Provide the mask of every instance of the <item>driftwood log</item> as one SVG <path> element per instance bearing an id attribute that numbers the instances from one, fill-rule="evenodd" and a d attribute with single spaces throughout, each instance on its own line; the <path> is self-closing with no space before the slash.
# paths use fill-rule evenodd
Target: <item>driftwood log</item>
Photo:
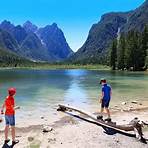
<path id="1" fill-rule="evenodd" d="M 140 124 L 140 120 L 137 119 L 139 118 L 135 118 L 128 124 L 122 125 L 118 125 L 112 122 L 106 122 L 103 120 L 98 120 L 96 116 L 87 112 L 76 108 L 71 106 L 65 105 L 58 105 L 58 107 L 57 111 L 68 112 L 74 111 L 86 116 L 88 118 L 92 119 L 94 121 L 99 125 L 105 128 L 108 128 L 116 131 L 117 132 L 127 135 L 138 138 L 140 140 L 144 142 L 143 139 L 144 141 L 142 130 L 142 125 L 143 127 L 142 121 Z"/>

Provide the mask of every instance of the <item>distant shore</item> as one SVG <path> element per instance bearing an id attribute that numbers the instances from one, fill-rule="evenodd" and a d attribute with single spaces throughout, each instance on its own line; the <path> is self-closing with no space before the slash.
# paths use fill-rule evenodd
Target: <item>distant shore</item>
<path id="1" fill-rule="evenodd" d="M 13 66 L 8 67 L 2 66 L 0 64 L 0 70 L 19 69 L 26 69 L 31 70 L 29 69 L 42 70 L 51 70 L 66 69 L 79 69 L 94 70 L 111 70 L 111 67 L 110 67 L 106 65 L 96 64 L 88 64 L 84 65 L 78 64 L 34 64 L 32 65 L 23 65 L 15 67 Z M 148 70 L 148 69 L 144 71 L 128 71 L 126 70 L 121 72 L 146 72 L 147 74 Z M 120 72 L 122 70 L 113 70 L 116 72 Z"/>
<path id="2" fill-rule="evenodd" d="M 23 66 L 13 67 L 14 66 L 10 67 L 0 67 L 0 69 L 87 69 L 94 70 L 92 69 L 97 70 L 110 70 L 110 67 L 105 65 L 93 64 L 84 65 L 78 64 L 37 64 L 33 65 L 30 65 L 26 66 L 28 65 Z"/>

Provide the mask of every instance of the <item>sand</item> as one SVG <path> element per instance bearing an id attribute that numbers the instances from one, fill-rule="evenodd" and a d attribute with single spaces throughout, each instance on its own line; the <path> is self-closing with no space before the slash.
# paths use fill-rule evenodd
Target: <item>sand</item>
<path id="1" fill-rule="evenodd" d="M 64 113 L 58 112 L 57 114 L 62 117 L 60 119 L 54 122 L 50 123 L 50 121 L 47 125 L 47 122 L 42 124 L 34 125 L 30 125 L 27 127 L 24 125 L 16 129 L 17 136 L 16 136 L 20 141 L 21 142 L 13 147 L 17 148 L 102 148 L 100 147 L 107 148 L 126 148 L 124 147 L 133 148 L 148 148 L 148 144 L 144 144 L 140 142 L 135 138 L 129 137 L 121 134 L 107 135 L 102 128 L 103 127 L 98 126 L 68 115 Z M 115 121 L 119 124 L 126 124 L 130 122 L 134 117 L 137 117 L 142 120 L 148 122 L 148 110 L 145 105 L 142 110 L 142 108 L 137 110 L 136 109 L 132 111 L 128 110 L 124 111 L 123 110 L 117 111 L 111 110 L 112 114 L 112 118 L 114 122 Z M 4 146 L 3 145 L 4 137 L 4 130 L 0 131 L 0 147 Z M 144 133 L 146 138 L 148 138 L 148 130 L 144 128 Z M 42 128 L 46 126 L 46 127 L 50 131 L 45 133 L 44 133 Z M 11 143 L 12 142 L 8 143 L 10 145 Z"/>

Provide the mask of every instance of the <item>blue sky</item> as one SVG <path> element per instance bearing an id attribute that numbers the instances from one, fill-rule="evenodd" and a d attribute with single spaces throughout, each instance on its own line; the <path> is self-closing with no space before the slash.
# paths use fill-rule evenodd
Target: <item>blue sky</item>
<path id="1" fill-rule="evenodd" d="M 0 21 L 3 21 L 5 19 L 9 20 L 15 24 L 22 24 L 27 20 L 29 20 L 35 24 L 39 26 L 44 26 L 48 24 L 53 24 L 51 23 L 56 22 L 61 29 L 62 29 L 69 44 L 71 48 L 75 51 L 82 46 L 86 39 L 89 31 L 92 25 L 93 24 L 98 22 L 99 21 L 102 14 L 113 11 L 115 12 L 120 11 L 125 12 L 123 11 L 128 11 L 134 9 L 140 5 L 145 1 L 143 0 L 1 0 L 0 5 Z"/>

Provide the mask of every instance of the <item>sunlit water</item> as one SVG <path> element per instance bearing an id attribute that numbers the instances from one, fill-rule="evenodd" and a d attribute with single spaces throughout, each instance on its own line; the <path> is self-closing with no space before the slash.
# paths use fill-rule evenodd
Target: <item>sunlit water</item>
<path id="1" fill-rule="evenodd" d="M 34 118 L 39 118 L 42 116 L 47 116 L 52 117 L 52 115 L 56 115 L 56 105 L 61 103 L 62 104 L 68 104 L 82 108 L 88 110 L 97 110 L 99 107 L 98 99 L 101 94 L 101 87 L 99 83 L 100 78 L 105 77 L 108 81 L 112 88 L 113 95 L 112 98 L 111 105 L 114 105 L 124 101 L 134 100 L 138 99 L 139 100 L 148 100 L 148 76 L 147 72 L 116 72 L 99 70 L 92 71 L 94 70 L 19 70 L 13 69 L 11 70 L 0 70 L 0 105 L 4 100 L 4 99 L 7 94 L 7 89 L 10 87 L 14 87 L 17 89 L 17 93 L 15 97 L 17 103 L 21 108 L 17 113 L 18 117 L 25 120 L 34 120 Z"/>

